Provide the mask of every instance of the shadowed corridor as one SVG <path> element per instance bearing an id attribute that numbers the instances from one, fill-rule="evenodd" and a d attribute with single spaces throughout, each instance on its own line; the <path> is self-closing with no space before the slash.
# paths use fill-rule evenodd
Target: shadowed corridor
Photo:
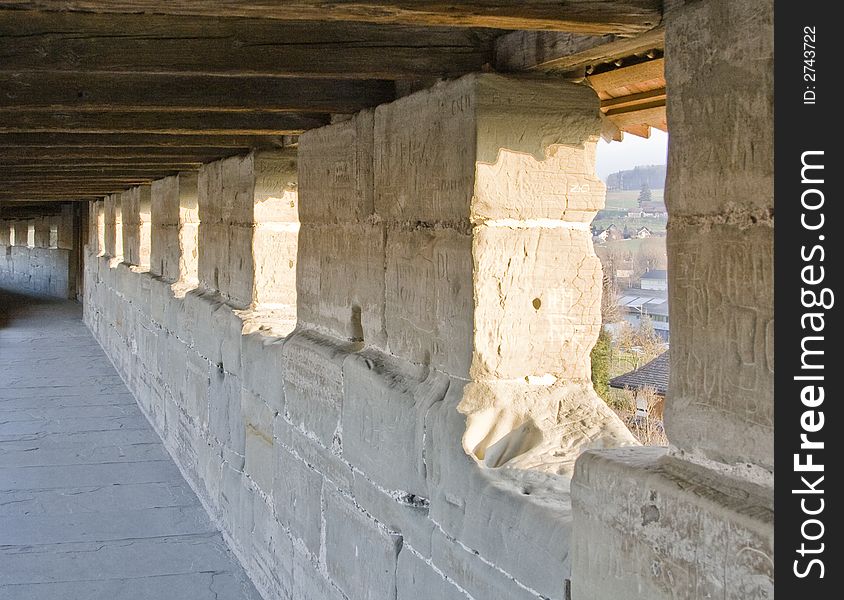
<path id="1" fill-rule="evenodd" d="M 252 585 L 103 352 L 81 320 L 80 303 L 22 295 L 0 290 L 0 597 L 4 600 L 149 600 L 165 598 L 184 600 L 256 600 L 260 598 Z"/>

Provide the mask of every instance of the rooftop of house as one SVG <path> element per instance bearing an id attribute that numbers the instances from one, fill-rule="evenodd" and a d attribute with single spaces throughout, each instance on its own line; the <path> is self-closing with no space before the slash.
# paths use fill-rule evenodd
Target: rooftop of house
<path id="1" fill-rule="evenodd" d="M 670 369 L 669 351 L 665 351 L 654 359 L 637 369 L 611 379 L 609 383 L 611 387 L 621 389 L 640 390 L 647 387 L 654 389 L 658 395 L 665 396 L 667 392 Z"/>

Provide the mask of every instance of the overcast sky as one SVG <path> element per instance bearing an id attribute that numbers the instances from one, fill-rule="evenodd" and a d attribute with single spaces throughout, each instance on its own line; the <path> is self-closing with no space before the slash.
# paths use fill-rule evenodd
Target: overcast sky
<path id="1" fill-rule="evenodd" d="M 668 134 L 652 127 L 651 137 L 646 139 L 626 132 L 623 142 L 615 142 L 607 143 L 602 140 L 598 144 L 596 169 L 599 176 L 605 180 L 609 174 L 617 171 L 631 169 L 640 165 L 655 165 L 666 164 Z"/>

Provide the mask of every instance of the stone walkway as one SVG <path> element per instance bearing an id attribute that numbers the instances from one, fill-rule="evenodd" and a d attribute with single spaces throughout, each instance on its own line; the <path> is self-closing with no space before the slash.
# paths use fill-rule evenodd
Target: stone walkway
<path id="1" fill-rule="evenodd" d="M 0 290 L 0 600 L 261 600 L 222 539 L 107 358 L 81 321 L 81 306 L 75 303 L 17 295 Z"/>

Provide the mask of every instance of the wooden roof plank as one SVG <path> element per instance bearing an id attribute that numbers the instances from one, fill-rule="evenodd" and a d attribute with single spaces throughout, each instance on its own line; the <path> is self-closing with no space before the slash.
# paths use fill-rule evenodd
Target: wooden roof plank
<path id="1" fill-rule="evenodd" d="M 353 113 L 365 108 L 395 99 L 395 86 L 392 81 L 374 80 L 345 80 L 257 77 L 224 77 L 197 75 L 164 75 L 129 73 L 0 72 L 0 110 L 40 110 L 159 111 L 240 112 L 244 111 Z"/>
<path id="2" fill-rule="evenodd" d="M 215 17 L 245 17 L 287 21 L 340 21 L 431 26 L 478 27 L 520 30 L 538 29 L 595 33 L 634 33 L 649 29 L 661 21 L 661 2 L 657 0 L 475 0 L 471 2 L 432 0 L 287 0 L 282 3 L 270 0 L 110 0 L 0 0 L 0 8 L 8 8 L 113 13 L 133 13 Z"/>
<path id="3" fill-rule="evenodd" d="M 453 76 L 480 70 L 490 61 L 494 31 L 450 28 L 386 27 L 361 23 L 325 23 L 281 22 L 263 19 L 231 19 L 145 15 L 111 15 L 0 10 L 0 72 L 131 73 L 331 78 L 348 79 L 392 79 Z"/>

